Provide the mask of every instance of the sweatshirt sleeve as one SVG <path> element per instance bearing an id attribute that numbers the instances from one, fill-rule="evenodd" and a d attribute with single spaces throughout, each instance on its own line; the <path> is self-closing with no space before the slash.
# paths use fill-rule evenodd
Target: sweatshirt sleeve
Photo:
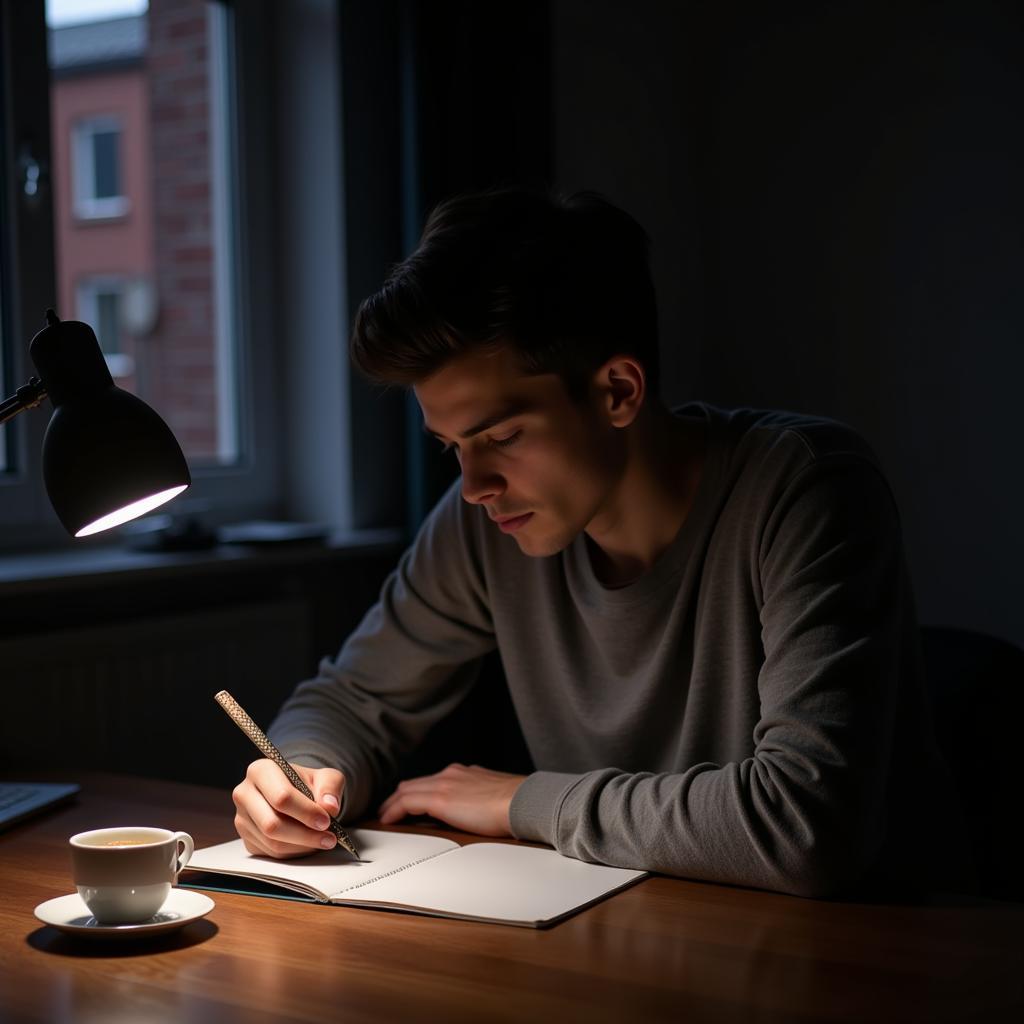
<path id="1" fill-rule="evenodd" d="M 512 826 L 517 837 L 550 843 L 561 852 L 579 859 L 811 896 L 829 895 L 856 881 L 872 863 L 884 838 L 884 800 L 907 623 L 912 614 L 897 513 L 887 485 L 874 465 L 857 454 L 824 456 L 799 472 L 782 491 L 754 533 L 750 557 L 765 657 L 755 684 L 760 706 L 751 756 L 738 763 L 697 763 L 678 773 L 626 773 L 611 767 L 579 774 L 536 772 L 520 787 L 512 804 Z"/>
<path id="2" fill-rule="evenodd" d="M 496 646 L 478 545 L 479 525 L 454 484 L 424 522 L 415 540 L 383 584 L 380 596 L 335 658 L 321 660 L 317 676 L 300 684 L 271 724 L 268 735 L 288 759 L 312 767 L 338 767 L 345 775 L 342 816 L 349 821 L 364 814 L 379 791 L 395 777 L 398 759 L 417 746 L 431 727 L 459 703 L 476 679 L 478 659 Z"/>

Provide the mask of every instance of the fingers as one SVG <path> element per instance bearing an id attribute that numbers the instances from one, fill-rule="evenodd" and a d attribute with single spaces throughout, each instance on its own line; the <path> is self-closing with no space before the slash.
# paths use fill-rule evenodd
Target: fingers
<path id="1" fill-rule="evenodd" d="M 250 764 L 247 773 L 247 779 L 252 781 L 267 804 L 280 815 L 294 820 L 313 830 L 323 830 L 328 824 L 326 812 L 313 801 L 306 797 L 296 788 L 272 761 L 261 759 Z M 307 781 L 312 769 L 297 766 Z"/>
<path id="2" fill-rule="evenodd" d="M 462 764 L 452 764 L 436 774 L 409 779 L 399 783 L 394 793 L 386 799 L 379 809 L 378 814 L 382 824 L 393 823 L 408 815 L 428 814 L 443 819 L 449 799 L 455 786 L 455 779 L 466 770 Z"/>
<path id="3" fill-rule="evenodd" d="M 526 777 L 496 772 L 481 767 L 452 764 L 437 774 L 403 781 L 381 806 L 378 812 L 382 824 L 391 824 L 410 814 L 428 814 L 461 829 L 485 835 L 499 836 L 511 834 L 510 811 L 511 799 Z"/>
<path id="4" fill-rule="evenodd" d="M 316 803 L 327 811 L 330 816 L 335 817 L 340 812 L 341 795 L 344 788 L 345 779 L 341 772 L 335 769 L 323 768 L 325 769 L 311 769 L 313 779 L 307 781 L 314 794 Z"/>
<path id="5" fill-rule="evenodd" d="M 247 851 L 252 854 L 272 857 L 276 859 L 288 859 L 309 855 L 316 849 L 305 845 L 286 842 L 265 834 L 260 826 L 240 810 L 236 814 L 234 823 L 237 831 Z"/>
<path id="6" fill-rule="evenodd" d="M 379 811 L 379 817 L 382 824 L 393 823 L 408 815 L 429 814 L 436 817 L 443 817 L 441 806 L 441 796 L 432 783 L 424 780 L 410 780 L 400 783 L 398 788 L 382 805 Z"/>
<path id="7" fill-rule="evenodd" d="M 248 852 L 282 858 L 309 854 L 315 850 L 333 848 L 336 844 L 336 837 L 326 830 L 329 824 L 328 811 L 317 802 L 307 798 L 294 787 L 272 761 L 261 759 L 250 764 L 245 780 L 236 787 L 232 795 L 236 807 L 235 826 Z M 313 791 L 322 798 L 333 794 L 338 800 L 343 784 L 341 773 L 331 769 L 312 769 L 301 766 L 294 766 Z"/>

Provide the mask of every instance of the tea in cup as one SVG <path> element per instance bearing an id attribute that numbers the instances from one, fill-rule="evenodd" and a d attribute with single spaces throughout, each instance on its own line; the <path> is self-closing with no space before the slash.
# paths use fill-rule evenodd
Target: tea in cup
<path id="1" fill-rule="evenodd" d="M 138 923 L 153 917 L 165 903 L 181 869 L 187 864 L 194 850 L 193 840 L 187 833 L 142 826 L 103 828 L 80 833 L 70 837 L 73 879 L 79 894 L 98 923 L 105 925 Z"/>

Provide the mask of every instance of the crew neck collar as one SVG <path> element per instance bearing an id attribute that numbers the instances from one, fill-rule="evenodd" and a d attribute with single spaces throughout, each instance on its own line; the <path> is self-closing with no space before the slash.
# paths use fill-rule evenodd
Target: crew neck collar
<path id="1" fill-rule="evenodd" d="M 704 463 L 699 484 L 691 506 L 682 525 L 671 543 L 659 556 L 652 566 L 630 583 L 619 586 L 607 586 L 596 577 L 588 548 L 586 534 L 582 533 L 566 548 L 563 555 L 568 580 L 578 602 L 593 608 L 619 608 L 649 599 L 679 575 L 687 563 L 695 539 L 699 534 L 713 500 L 721 470 L 720 448 L 718 423 L 711 408 L 703 403 L 694 402 L 673 410 L 673 414 L 702 420 L 705 427 Z"/>

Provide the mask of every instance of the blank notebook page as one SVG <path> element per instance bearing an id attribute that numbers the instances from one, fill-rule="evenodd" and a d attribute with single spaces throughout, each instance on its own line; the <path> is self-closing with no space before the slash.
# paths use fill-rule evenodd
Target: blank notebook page
<path id="1" fill-rule="evenodd" d="M 418 907 L 450 914 L 529 923 L 551 920 L 643 876 L 645 872 L 595 865 L 567 858 L 553 851 L 502 844 L 477 843 L 463 846 L 456 852 L 420 863 L 414 868 L 353 888 L 344 894 L 346 900 L 393 904 L 414 909 Z"/>
<path id="2" fill-rule="evenodd" d="M 356 861 L 340 847 L 292 860 L 282 860 L 249 854 L 240 839 L 195 851 L 188 868 L 199 871 L 208 869 L 242 873 L 272 881 L 285 880 L 307 887 L 311 886 L 326 896 L 331 896 L 387 873 L 401 868 L 406 864 L 459 848 L 457 844 L 441 837 L 353 829 L 349 834 L 366 864 Z"/>

